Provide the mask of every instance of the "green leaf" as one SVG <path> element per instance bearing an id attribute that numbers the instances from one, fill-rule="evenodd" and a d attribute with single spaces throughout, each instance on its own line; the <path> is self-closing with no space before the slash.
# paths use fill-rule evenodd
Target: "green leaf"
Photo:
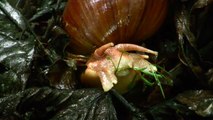
<path id="1" fill-rule="evenodd" d="M 145 75 L 147 75 L 153 77 L 154 77 L 155 80 L 157 85 L 159 86 L 162 96 L 165 98 L 165 96 L 163 88 L 160 80 L 158 79 L 163 78 L 165 79 L 163 80 L 169 81 L 171 84 L 172 80 L 171 79 L 167 79 L 164 75 L 156 72 L 152 72 L 148 71 L 144 68 L 135 68 L 133 69 L 139 71 Z M 141 78 L 144 82 L 146 85 L 153 86 L 154 83 L 151 82 L 144 77 L 142 75 Z M 159 68 L 163 70 L 163 68 L 159 67 L 157 68 Z M 168 72 L 165 73 L 170 74 Z"/>
<path id="2" fill-rule="evenodd" d="M 149 79 L 148 81 L 145 77 L 141 76 L 141 78 L 145 84 L 145 85 L 152 86 L 154 85 L 154 83 L 149 81 Z"/>

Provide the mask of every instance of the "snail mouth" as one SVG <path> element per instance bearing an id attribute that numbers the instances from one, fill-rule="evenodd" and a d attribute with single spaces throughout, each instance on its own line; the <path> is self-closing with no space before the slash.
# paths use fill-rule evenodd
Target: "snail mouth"
<path id="1" fill-rule="evenodd" d="M 116 72 L 116 76 L 120 77 L 129 75 L 130 73 L 130 69 L 124 69 Z"/>

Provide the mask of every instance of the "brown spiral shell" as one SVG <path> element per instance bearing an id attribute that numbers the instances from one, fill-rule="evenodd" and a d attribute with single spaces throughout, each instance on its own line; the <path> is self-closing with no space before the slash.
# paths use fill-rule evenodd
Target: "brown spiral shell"
<path id="1" fill-rule="evenodd" d="M 145 39 L 152 35 L 160 26 L 164 19 L 166 14 L 168 2 L 167 0 L 69 0 L 64 11 L 63 16 L 63 21 L 65 29 L 70 36 L 71 36 L 70 47 L 73 53 L 80 54 L 91 54 L 96 48 L 101 46 L 107 43 L 112 42 L 115 44 L 120 43 L 137 43 L 141 40 Z"/>

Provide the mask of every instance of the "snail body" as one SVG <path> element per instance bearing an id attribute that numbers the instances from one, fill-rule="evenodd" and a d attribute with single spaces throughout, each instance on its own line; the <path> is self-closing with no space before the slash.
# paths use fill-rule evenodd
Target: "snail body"
<path id="1" fill-rule="evenodd" d="M 144 54 L 131 53 L 131 51 L 147 53 L 157 56 L 157 52 L 148 49 L 134 44 L 150 37 L 154 32 L 158 30 L 164 19 L 166 15 L 167 8 L 168 2 L 167 0 L 68 0 L 67 5 L 65 8 L 63 15 L 63 19 L 64 27 L 68 34 L 71 38 L 69 46 L 69 51 L 75 54 L 86 55 L 91 55 L 89 59 L 86 63 L 87 67 L 85 71 L 81 77 L 81 82 L 86 84 L 90 86 L 102 86 L 104 91 L 109 91 L 112 87 L 117 88 L 118 92 L 124 93 L 128 91 L 129 86 L 135 78 L 139 78 L 140 74 L 138 71 L 135 71 L 135 68 L 140 68 L 152 72 L 156 72 L 158 69 L 147 60 L 149 56 Z"/>
<path id="2" fill-rule="evenodd" d="M 70 48 L 73 53 L 78 54 L 88 55 L 92 53 L 97 48 L 107 43 L 112 42 L 115 44 L 122 43 L 137 43 L 147 38 L 153 34 L 160 26 L 164 19 L 166 14 L 168 1 L 166 0 L 69 0 L 63 14 L 63 20 L 65 29 L 72 39 L 70 41 Z"/>
<path id="3" fill-rule="evenodd" d="M 128 91 L 129 85 L 133 82 L 135 78 L 137 79 L 140 74 L 140 73 L 134 70 L 136 68 L 144 69 L 146 71 L 152 72 L 156 72 L 157 70 L 156 66 L 153 65 L 146 60 L 147 58 L 148 60 L 148 55 L 143 55 L 136 53 L 129 53 L 130 51 L 134 51 L 148 53 L 157 56 L 158 54 L 157 52 L 137 45 L 131 44 L 119 44 L 115 45 L 112 43 L 108 43 L 96 49 L 94 53 L 87 62 L 87 69 L 86 69 L 84 74 L 82 74 L 81 79 L 82 82 L 88 85 L 89 84 L 93 86 L 98 86 L 98 82 L 95 81 L 100 81 L 99 84 L 101 83 L 102 87 L 104 91 L 108 91 L 116 85 L 115 87 L 120 93 L 124 93 Z"/>

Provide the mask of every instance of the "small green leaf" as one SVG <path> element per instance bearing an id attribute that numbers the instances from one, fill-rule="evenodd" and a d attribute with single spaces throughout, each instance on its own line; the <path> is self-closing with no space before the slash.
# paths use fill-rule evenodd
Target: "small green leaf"
<path id="1" fill-rule="evenodd" d="M 154 77 L 155 80 L 157 85 L 159 86 L 162 96 L 165 98 L 165 96 L 163 88 L 161 84 L 161 80 L 160 82 L 159 78 L 165 78 L 165 80 L 168 80 L 165 76 L 164 75 L 159 73 L 159 74 L 156 72 L 151 72 L 146 70 L 146 68 L 135 68 L 133 69 L 139 71 L 143 74 L 149 76 Z M 152 83 L 144 77 L 142 75 L 141 78 L 144 82 L 145 84 L 149 86 L 153 86 L 154 83 Z M 159 67 L 157 68 L 164 69 L 160 67 Z M 169 79 L 170 82 L 172 80 L 170 79 Z M 167 73 L 169 74 L 168 71 Z"/>
<path id="2" fill-rule="evenodd" d="M 145 78 L 146 77 L 141 76 L 141 79 L 144 81 L 145 85 L 152 86 L 155 84 L 151 82 Z"/>

